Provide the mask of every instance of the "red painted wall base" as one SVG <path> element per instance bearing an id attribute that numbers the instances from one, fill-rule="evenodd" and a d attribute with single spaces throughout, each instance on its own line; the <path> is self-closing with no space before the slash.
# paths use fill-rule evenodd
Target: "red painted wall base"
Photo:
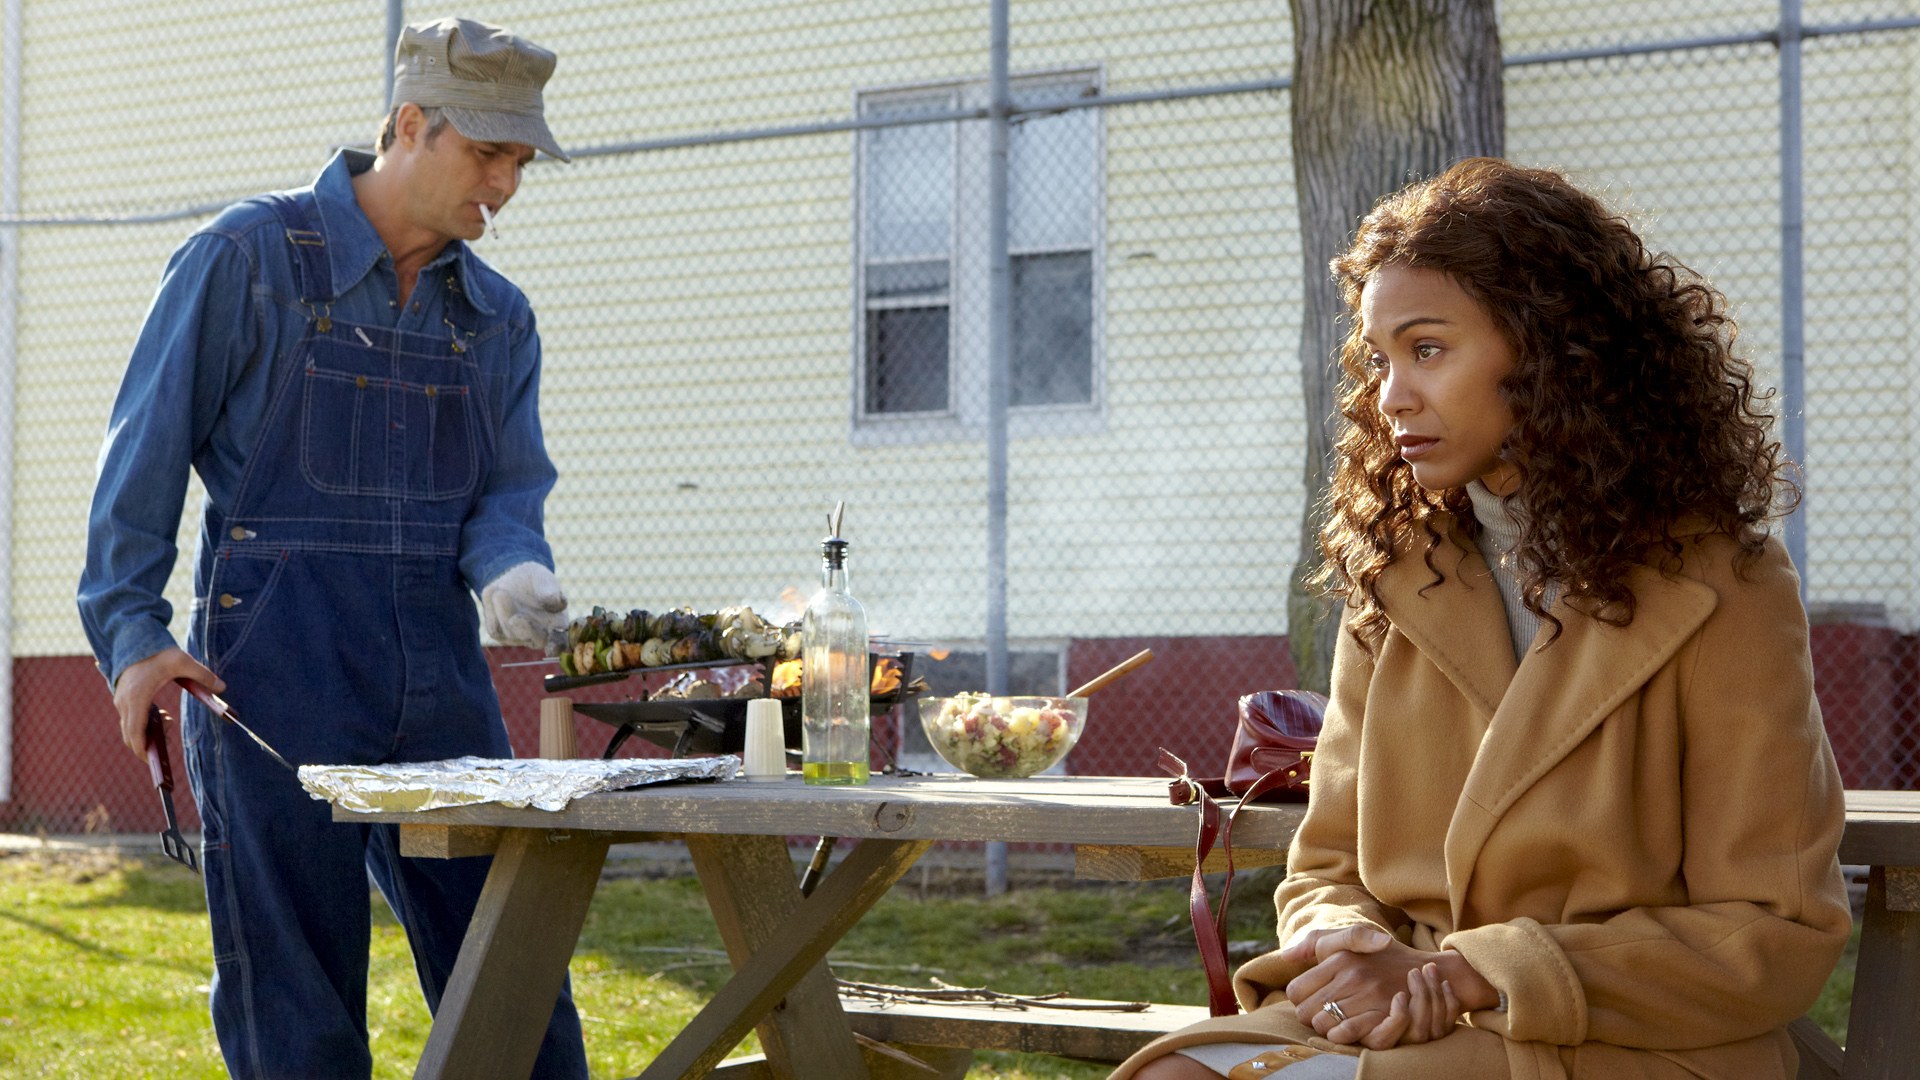
<path id="1" fill-rule="evenodd" d="M 1066 763 L 1078 775 L 1155 775 L 1156 750 L 1165 745 L 1201 773 L 1217 772 L 1224 764 L 1235 724 L 1237 699 L 1246 692 L 1295 686 L 1294 669 L 1284 636 L 1079 639 L 1068 645 L 1067 685 L 1076 686 L 1144 648 L 1154 649 L 1156 660 L 1093 698 L 1086 735 Z M 145 763 L 122 747 L 108 690 L 88 657 L 33 657 L 14 660 L 12 798 L 0 804 L 0 830 L 76 834 L 92 824 L 97 831 L 157 831 L 164 823 Z M 1812 628 L 1818 694 L 1843 777 L 1849 787 L 1920 788 L 1920 638 L 1870 626 L 1823 625 Z M 514 750 L 519 757 L 537 754 L 542 667 L 503 668 L 503 664 L 539 658 L 531 649 L 488 650 Z M 183 830 L 199 828 L 174 732 L 170 741 L 180 789 L 176 799 Z M 577 718 L 576 739 L 582 755 L 598 755 L 612 734 L 605 724 Z M 632 692 L 618 683 L 570 693 L 576 700 L 621 700 Z M 661 749 L 634 739 L 621 755 L 665 756 Z"/>

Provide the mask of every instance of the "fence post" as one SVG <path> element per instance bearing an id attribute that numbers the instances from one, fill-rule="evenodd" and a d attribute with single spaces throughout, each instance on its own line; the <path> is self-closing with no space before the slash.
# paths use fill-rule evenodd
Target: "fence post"
<path id="1" fill-rule="evenodd" d="M 988 194 L 989 321 L 988 434 L 988 581 L 986 647 L 987 690 L 996 696 L 1008 693 L 1007 601 L 1008 589 L 1007 551 L 1008 419 L 1012 338 L 1011 280 L 1008 247 L 1008 148 L 1011 102 L 1009 74 L 1009 0 L 990 0 L 990 76 Z M 986 847 L 986 892 L 990 897 L 1006 890 L 1006 844 L 989 842 Z"/>
<path id="2" fill-rule="evenodd" d="M 10 223 L 0 227 L 0 479 L 0 575 L 0 803 L 11 799 L 13 708 L 12 596 L 15 421 L 15 394 L 17 371 L 18 253 L 19 225 L 11 223 L 20 210 L 23 0 L 5 0 L 0 25 L 4 40 L 0 77 L 0 212 Z"/>
<path id="3" fill-rule="evenodd" d="M 1801 56 L 1803 36 L 1800 0 L 1781 0 L 1779 27 L 1781 238 L 1781 432 L 1785 453 L 1801 470 L 1802 502 L 1786 520 L 1784 541 L 1799 577 L 1803 605 L 1807 597 L 1806 507 L 1809 497 L 1810 478 L 1806 470 L 1804 343 L 1802 112 Z"/>
<path id="4" fill-rule="evenodd" d="M 404 25 L 404 0 L 386 0 L 386 44 L 383 67 L 385 111 L 390 112 L 393 106 L 394 70 L 394 61 L 400 36 Z"/>

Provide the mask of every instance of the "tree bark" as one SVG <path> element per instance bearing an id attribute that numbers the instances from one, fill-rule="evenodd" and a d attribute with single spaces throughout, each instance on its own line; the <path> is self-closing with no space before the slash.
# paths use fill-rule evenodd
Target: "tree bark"
<path id="1" fill-rule="evenodd" d="M 1317 541 L 1339 424 L 1333 395 L 1338 382 L 1334 356 L 1344 332 L 1342 303 L 1327 265 L 1351 240 L 1359 221 L 1379 199 L 1409 183 L 1436 175 L 1463 157 L 1503 155 L 1504 121 L 1502 66 L 1494 0 L 1293 0 L 1294 60 L 1291 96 L 1292 142 L 1304 266 L 1304 307 L 1300 354 L 1306 421 L 1305 473 L 1306 509 L 1302 519 L 1301 556 L 1289 586 L 1289 637 L 1301 687 L 1327 693 L 1339 612 L 1306 586 L 1322 565 Z"/>

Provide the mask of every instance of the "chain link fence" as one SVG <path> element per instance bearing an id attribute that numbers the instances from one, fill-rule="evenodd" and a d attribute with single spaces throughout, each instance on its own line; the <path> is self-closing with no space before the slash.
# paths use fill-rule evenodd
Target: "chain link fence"
<path id="1" fill-rule="evenodd" d="M 876 632 L 937 647 L 916 665 L 941 693 L 983 687 L 987 594 L 987 5 L 841 2 L 603 5 L 557 1 L 468 8 L 558 52 L 547 115 L 575 163 L 537 162 L 480 253 L 530 294 L 545 347 L 541 413 L 560 481 L 548 504 L 547 529 L 573 609 L 737 605 L 789 617 L 816 582 L 824 510 L 846 499 L 852 585 Z M 1285 83 L 1293 48 L 1284 4 L 1025 0 L 1012 6 L 1008 219 L 1013 329 L 1007 528 L 1010 690 L 1058 693 L 1147 646 L 1159 659 L 1098 700 L 1069 771 L 1145 775 L 1162 744 L 1204 769 L 1224 760 L 1240 694 L 1293 685 L 1285 601 L 1302 507 L 1303 412 L 1299 387 L 1300 261 Z M 368 4 L 181 5 L 131 20 L 110 6 L 33 0 L 7 53 L 20 69 L 18 224 L 0 231 L 16 258 L 10 783 L 0 828 L 156 828 L 144 767 L 124 750 L 73 612 L 94 459 L 123 364 L 169 250 L 227 201 L 309 181 L 335 146 L 369 144 L 383 109 L 387 14 Z M 1920 58 L 1911 4 L 1808 3 L 1807 26 L 1875 25 L 1804 42 L 1807 574 L 1821 702 L 1850 787 L 1914 787 L 1920 779 L 1916 408 L 1920 394 L 1920 229 L 1913 225 Z M 1568 170 L 1727 292 L 1766 384 L 1781 381 L 1781 85 L 1774 5 L 1527 2 L 1503 5 L 1509 157 Z M 529 651 L 493 649 L 504 709 L 521 753 L 533 753 L 541 669 Z M 170 595 L 184 639 L 196 484 Z M 912 717 L 876 728 L 891 752 L 923 752 Z M 612 732 L 580 720 L 582 752 L 597 752 Z M 575 695 L 617 701 L 631 683 Z"/>

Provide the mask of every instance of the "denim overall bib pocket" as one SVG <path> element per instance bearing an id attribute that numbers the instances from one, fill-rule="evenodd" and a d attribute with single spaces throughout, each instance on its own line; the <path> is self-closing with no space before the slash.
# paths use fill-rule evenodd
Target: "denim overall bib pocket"
<path id="1" fill-rule="evenodd" d="M 476 607 L 458 566 L 461 530 L 494 459 L 482 359 L 505 364 L 506 325 L 487 325 L 462 295 L 448 296 L 443 334 L 411 332 L 333 318 L 330 266 L 310 195 L 263 196 L 283 223 L 309 320 L 229 508 L 205 508 L 189 649 L 227 682 L 226 699 L 293 764 L 365 764 L 511 754 L 479 637 Z M 211 1006 L 228 1068 L 234 1077 L 368 1076 L 365 993 L 370 920 L 365 877 L 370 870 L 407 930 L 429 1007 L 436 1007 L 491 860 L 402 859 L 394 827 L 332 822 L 330 809 L 236 731 L 189 702 L 185 730 L 189 771 L 205 827 L 203 845 L 216 970 Z M 536 1075 L 585 1076 L 575 1015 L 564 992 L 542 1060 Z"/>

